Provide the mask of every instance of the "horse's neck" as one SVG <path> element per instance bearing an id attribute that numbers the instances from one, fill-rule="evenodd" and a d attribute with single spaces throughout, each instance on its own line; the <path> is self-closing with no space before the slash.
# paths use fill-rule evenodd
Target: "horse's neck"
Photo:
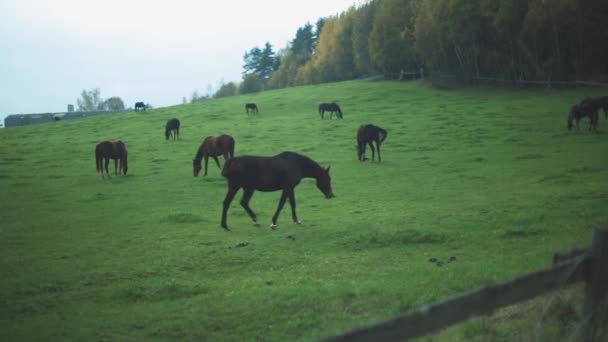
<path id="1" fill-rule="evenodd" d="M 321 175 L 324 169 L 315 162 L 309 159 L 305 159 L 303 163 L 302 172 L 302 176 L 306 178 L 313 178 L 318 179 Z"/>
<path id="2" fill-rule="evenodd" d="M 198 161 L 202 160 L 202 159 L 204 155 L 204 147 L 205 146 L 201 145 L 198 150 L 195 157 L 195 160 Z"/>

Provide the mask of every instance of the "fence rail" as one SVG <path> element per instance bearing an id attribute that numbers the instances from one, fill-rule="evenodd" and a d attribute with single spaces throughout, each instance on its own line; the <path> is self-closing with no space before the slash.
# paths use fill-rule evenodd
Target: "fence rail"
<path id="1" fill-rule="evenodd" d="M 379 323 L 346 332 L 321 340 L 325 342 L 350 341 L 400 341 L 424 335 L 452 325 L 475 316 L 488 314 L 499 308 L 532 298 L 582 281 L 586 282 L 580 338 L 584 341 L 598 341 L 602 338 L 608 338 L 605 326 L 608 320 L 608 228 L 602 227 L 594 231 L 592 245 L 589 250 L 575 250 L 564 253 L 556 253 L 553 258 L 554 263 L 553 267 L 524 275 L 503 283 L 487 287 L 418 309 Z"/>

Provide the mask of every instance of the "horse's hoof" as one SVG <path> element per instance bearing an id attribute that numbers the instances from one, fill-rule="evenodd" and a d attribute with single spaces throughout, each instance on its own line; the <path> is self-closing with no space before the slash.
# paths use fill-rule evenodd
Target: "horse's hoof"
<path id="1" fill-rule="evenodd" d="M 295 222 L 294 220 L 294 224 L 298 225 L 302 223 L 300 220 L 296 220 Z"/>
<path id="2" fill-rule="evenodd" d="M 270 226 L 271 229 L 275 230 L 277 226 L 275 223 L 272 223 Z"/>
<path id="3" fill-rule="evenodd" d="M 230 229 L 226 226 L 222 226 L 222 227 L 224 230 L 225 231 L 230 231 Z"/>
<path id="4" fill-rule="evenodd" d="M 256 226 L 260 226 L 260 223 L 256 221 L 253 221 L 253 225 Z"/>

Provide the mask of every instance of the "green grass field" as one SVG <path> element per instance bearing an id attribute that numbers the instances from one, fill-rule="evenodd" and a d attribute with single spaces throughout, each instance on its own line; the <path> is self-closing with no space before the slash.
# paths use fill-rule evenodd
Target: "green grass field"
<path id="1" fill-rule="evenodd" d="M 587 132 L 588 121 L 581 122 L 581 131 L 566 131 L 566 117 L 569 107 L 586 95 L 606 94 L 607 90 L 511 90 L 480 87 L 446 91 L 435 90 L 422 83 L 377 82 L 362 80 L 272 91 L 152 110 L 0 130 L 0 278 L 0 339 L 24 341 L 91 340 L 261 340 L 265 341 L 312 340 L 390 317 L 425 304 L 550 265 L 552 253 L 589 245 L 593 227 L 608 223 L 608 126 L 602 115 L 597 133 Z M 287 203 L 274 232 L 268 227 L 281 193 L 256 192 L 250 204 L 263 225 L 255 228 L 239 203 L 240 191 L 227 214 L 231 232 L 224 232 L 219 225 L 226 184 L 215 164 L 210 161 L 208 177 L 192 177 L 192 159 L 204 136 L 228 133 L 236 139 L 236 154 L 273 155 L 286 150 L 304 153 L 324 166 L 331 166 L 332 186 L 337 197 L 327 201 L 308 178 L 295 189 L 301 226 L 293 225 Z M 129 152 L 129 175 L 105 180 L 95 173 L 94 150 L 97 141 L 121 138 L 127 145 Z M 389 130 L 382 148 L 383 163 L 360 162 L 356 159 L 355 132 L 359 125 L 370 122 Z M 319 102 L 338 101 L 344 112 L 344 120 L 321 120 L 316 110 Z M 165 141 L 164 124 L 171 116 L 181 119 L 181 141 Z M 256 115 L 245 115 L 244 103 L 256 101 L 261 111 Z M 444 260 L 453 256 L 457 260 L 439 268 L 429 258 Z"/>

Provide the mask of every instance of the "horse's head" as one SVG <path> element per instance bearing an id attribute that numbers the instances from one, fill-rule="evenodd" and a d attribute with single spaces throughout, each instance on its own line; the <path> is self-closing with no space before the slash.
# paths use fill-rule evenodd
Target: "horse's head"
<path id="1" fill-rule="evenodd" d="M 166 128 L 165 131 L 166 140 L 170 140 L 169 139 L 171 135 L 171 130 Z"/>
<path id="2" fill-rule="evenodd" d="M 327 168 L 322 170 L 321 174 L 317 178 L 316 185 L 319 190 L 324 194 L 327 199 L 329 199 L 335 196 L 332 190 L 331 185 L 331 178 L 329 174 L 330 167 Z"/>
<path id="3" fill-rule="evenodd" d="M 201 161 L 199 160 L 193 159 L 193 176 L 197 178 L 202 168 Z"/>

